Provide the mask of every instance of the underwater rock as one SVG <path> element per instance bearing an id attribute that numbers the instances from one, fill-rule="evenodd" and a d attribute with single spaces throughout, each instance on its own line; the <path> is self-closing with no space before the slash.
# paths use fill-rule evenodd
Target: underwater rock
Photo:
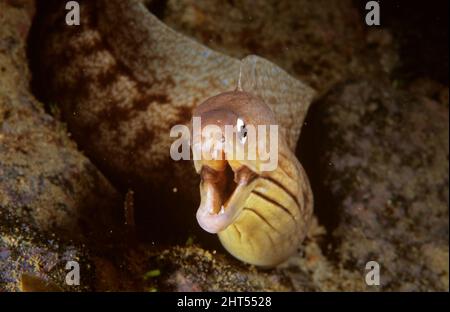
<path id="1" fill-rule="evenodd" d="M 15 231 L 11 233 L 4 232 L 0 225 L 0 291 L 85 291 L 92 290 L 94 271 L 89 259 L 89 255 L 82 247 L 68 244 L 60 241 L 56 236 L 50 237 L 46 237 L 38 234 L 25 227 L 17 227 Z M 66 284 L 66 275 L 71 271 L 66 269 L 66 264 L 70 261 L 77 261 L 80 265 L 80 285 L 70 285 Z"/>
<path id="2" fill-rule="evenodd" d="M 208 251 L 196 246 L 176 246 L 165 250 L 148 258 L 147 271 L 144 275 L 147 290 L 160 291 L 288 291 L 293 290 L 292 285 L 287 277 L 279 270 L 259 270 L 252 266 L 244 265 L 236 260 L 225 257 L 213 251 Z"/>
<path id="3" fill-rule="evenodd" d="M 60 237 L 75 239 L 85 238 L 94 232 L 100 234 L 98 238 L 107 238 L 118 221 L 122 202 L 119 194 L 83 154 L 78 151 L 76 145 L 68 136 L 63 125 L 44 112 L 43 105 L 34 99 L 29 90 L 30 76 L 25 52 L 26 38 L 31 21 L 33 1 L 1 1 L 0 6 L 0 108 L 0 229 L 10 233 L 23 226 L 39 232 L 53 233 Z"/>
<path id="4" fill-rule="evenodd" d="M 448 177 L 449 131 L 448 106 L 426 97 L 418 97 L 379 82 L 362 81 L 345 83 L 338 86 L 323 99 L 317 108 L 317 114 L 324 120 L 321 128 L 317 153 L 320 157 L 322 201 L 319 214 L 335 216 L 337 222 L 328 227 L 332 232 L 333 246 L 331 254 L 343 271 L 365 272 L 365 264 L 372 260 L 380 263 L 381 287 L 367 286 L 368 290 L 427 291 L 431 290 L 448 291 L 449 262 L 448 237 L 449 224 L 448 219 L 449 192 Z"/>

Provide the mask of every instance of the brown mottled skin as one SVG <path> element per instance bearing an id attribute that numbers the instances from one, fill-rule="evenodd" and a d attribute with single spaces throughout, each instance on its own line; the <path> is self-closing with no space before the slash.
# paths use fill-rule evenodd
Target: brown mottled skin
<path id="1" fill-rule="evenodd" d="M 70 131 L 80 147 L 117 184 L 135 189 L 137 198 L 148 196 L 153 210 L 183 209 L 179 205 L 188 206 L 198 201 L 197 178 L 193 169 L 186 161 L 175 162 L 170 157 L 170 147 L 174 140 L 168 135 L 173 125 L 188 124 L 193 110 L 198 104 L 215 95 L 234 90 L 240 77 L 243 90 L 258 96 L 266 102 L 274 113 L 290 148 L 294 149 L 309 104 L 314 94 L 313 90 L 263 58 L 252 56 L 239 60 L 214 51 L 170 29 L 149 12 L 142 1 L 99 0 L 95 1 L 80 1 L 81 26 L 67 26 L 64 21 L 66 10 L 61 6 L 56 6 L 43 20 L 41 27 L 42 38 L 39 62 L 40 72 L 39 78 L 44 84 L 44 96 L 46 101 L 58 104 Z"/>

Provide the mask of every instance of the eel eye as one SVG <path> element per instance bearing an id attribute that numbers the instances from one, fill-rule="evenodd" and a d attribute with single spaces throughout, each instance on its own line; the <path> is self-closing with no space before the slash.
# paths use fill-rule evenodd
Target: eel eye
<path id="1" fill-rule="evenodd" d="M 246 126 L 244 122 L 241 118 L 238 118 L 237 121 L 237 125 L 236 125 L 240 142 L 243 144 L 246 142 L 247 138 L 247 131 Z"/>

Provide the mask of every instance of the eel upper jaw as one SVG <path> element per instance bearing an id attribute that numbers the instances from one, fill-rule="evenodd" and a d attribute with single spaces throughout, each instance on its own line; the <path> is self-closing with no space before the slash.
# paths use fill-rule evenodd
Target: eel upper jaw
<path id="1" fill-rule="evenodd" d="M 223 231 L 236 220 L 243 208 L 247 198 L 255 187 L 257 174 L 252 171 L 245 166 L 239 168 L 232 171 L 234 178 L 224 172 L 215 171 L 206 165 L 201 165 L 200 173 L 202 181 L 200 185 L 201 202 L 196 214 L 197 221 L 204 230 L 210 233 L 217 233 Z M 233 184 L 234 189 L 228 190 L 233 192 L 228 196 L 226 188 Z M 227 168 L 230 172 L 232 167 L 227 164 Z"/>

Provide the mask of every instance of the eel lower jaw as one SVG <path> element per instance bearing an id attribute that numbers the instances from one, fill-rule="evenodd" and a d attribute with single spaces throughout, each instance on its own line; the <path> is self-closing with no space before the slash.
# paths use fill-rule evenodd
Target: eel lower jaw
<path id="1" fill-rule="evenodd" d="M 202 179 L 200 188 L 201 196 L 201 202 L 196 214 L 196 217 L 199 224 L 205 231 L 215 234 L 224 230 L 235 221 L 244 207 L 246 200 L 254 188 L 256 174 L 246 167 L 242 167 L 234 172 L 234 188 L 231 194 L 227 199 L 227 194 L 224 194 L 224 190 L 222 186 L 225 184 L 231 185 L 230 181 L 231 177 L 226 175 L 221 172 L 216 172 L 204 166 L 208 172 L 209 179 L 204 179 L 204 171 L 202 167 L 201 173 Z M 212 172 L 217 175 L 219 181 L 210 182 Z M 228 181 L 223 181 L 224 178 Z"/>

